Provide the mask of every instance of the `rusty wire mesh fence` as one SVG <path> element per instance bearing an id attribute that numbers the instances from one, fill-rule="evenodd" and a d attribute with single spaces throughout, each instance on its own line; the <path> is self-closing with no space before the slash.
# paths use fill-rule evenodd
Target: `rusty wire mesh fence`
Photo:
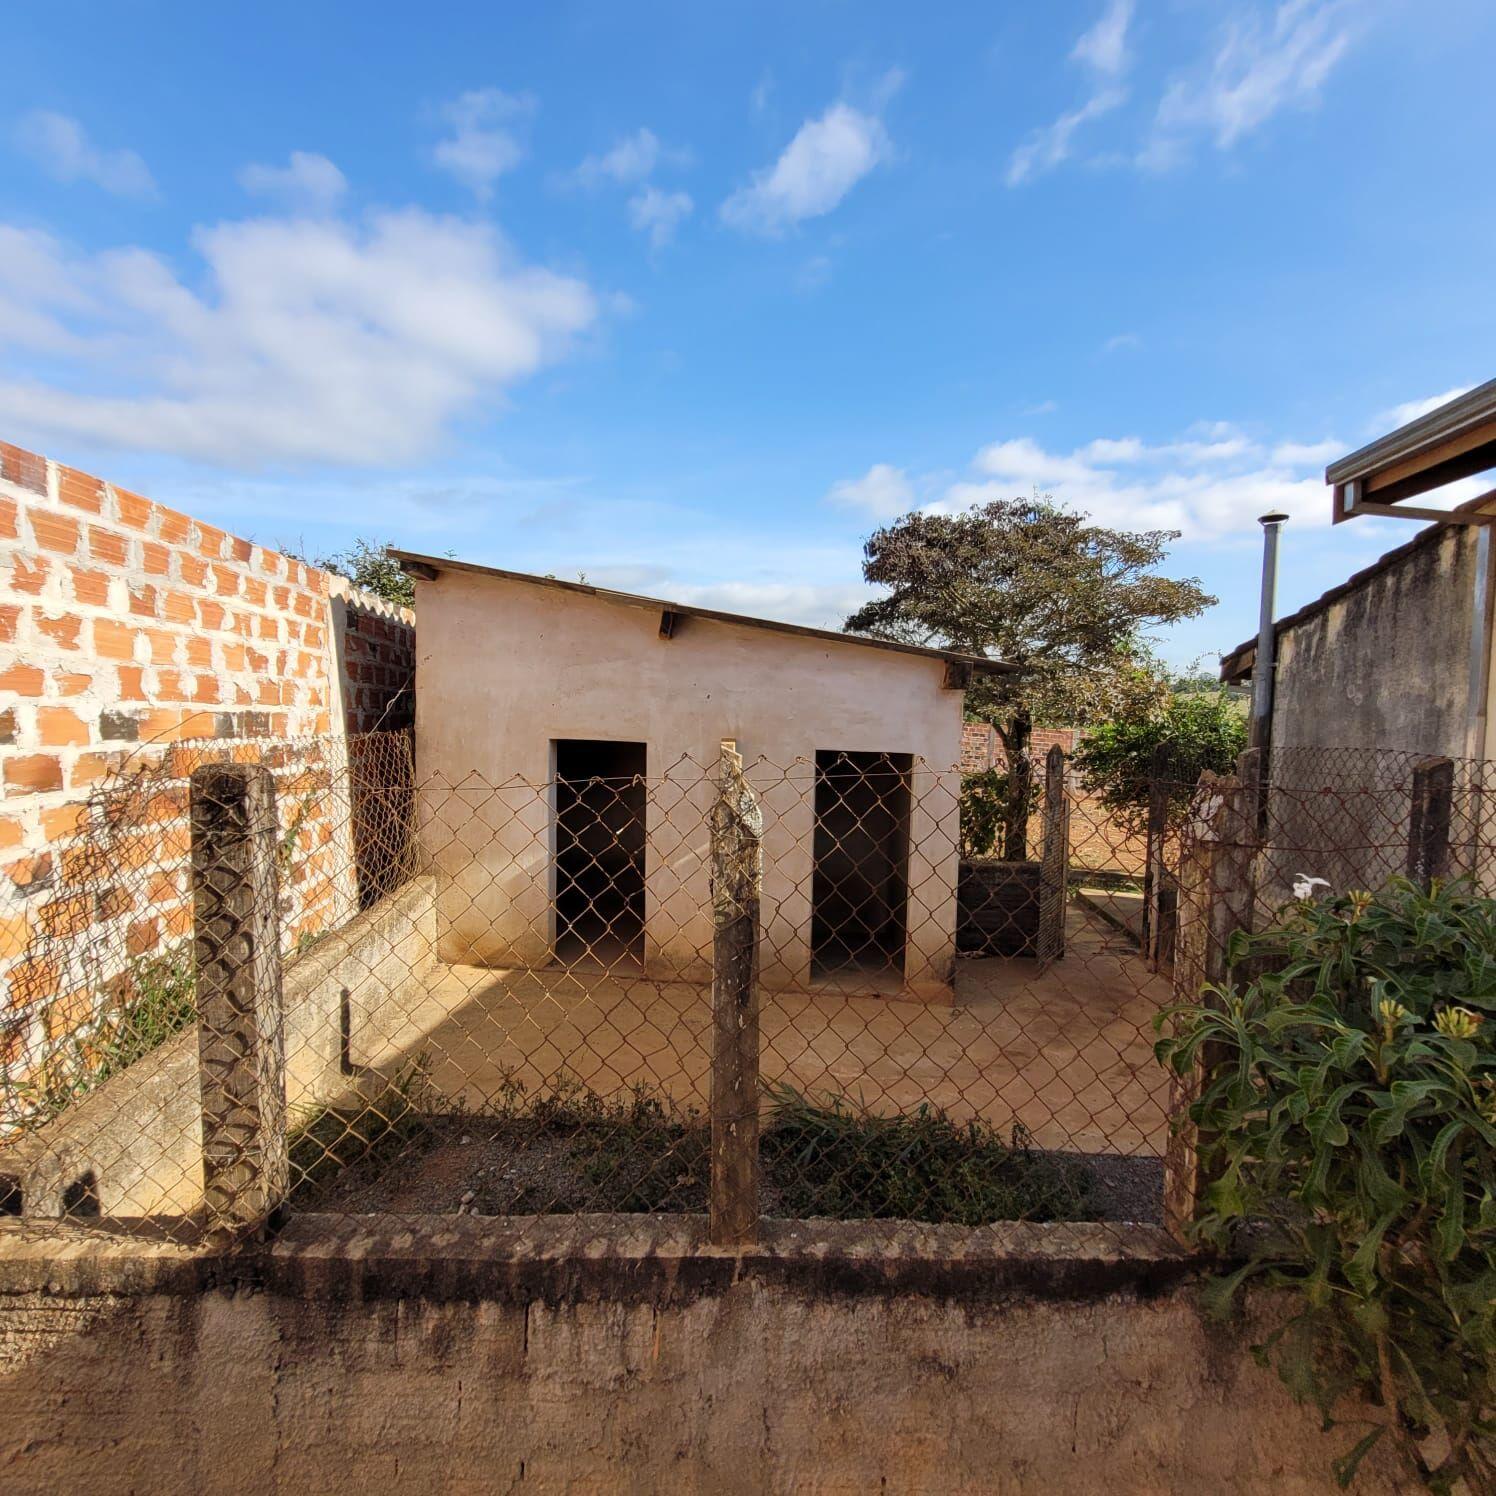
<path id="1" fill-rule="evenodd" d="M 713 1213 L 745 1240 L 758 1216 L 978 1223 L 1007 1219 L 1160 1222 L 1171 1119 L 1189 1099 L 1153 1059 L 1156 1016 L 1219 978 L 1232 927 L 1269 925 L 1316 878 L 1336 888 L 1483 872 L 1491 833 L 1482 766 L 1320 750 L 1279 750 L 1265 785 L 1154 776 L 1127 813 L 1103 809 L 1054 751 L 1043 770 L 1024 860 L 968 857 L 961 773 L 894 753 L 828 752 L 786 766 L 733 756 L 650 764 L 641 744 L 557 742 L 549 779 L 423 775 L 408 737 L 180 745 L 119 768 L 84 807 L 47 885 L 17 906 L 25 934 L 9 957 L 0 1143 L 0 1208 L 38 1223 L 92 1214 L 196 1239 L 251 1229 L 273 1209 L 527 1216 L 590 1211 Z M 1236 817 L 1223 831 L 1222 785 Z"/>

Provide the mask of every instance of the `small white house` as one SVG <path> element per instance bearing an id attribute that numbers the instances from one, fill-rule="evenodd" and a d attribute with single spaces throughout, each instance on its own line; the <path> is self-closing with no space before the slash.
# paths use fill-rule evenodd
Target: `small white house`
<path id="1" fill-rule="evenodd" d="M 829 985 L 836 989 L 949 1002 L 955 953 L 959 758 L 964 688 L 974 672 L 1009 669 L 990 660 L 756 619 L 440 558 L 395 552 L 417 584 L 416 718 L 423 837 L 442 876 L 443 957 L 456 963 L 536 967 L 585 961 L 632 962 L 647 979 L 709 981 L 711 933 L 707 818 L 722 739 L 735 739 L 765 812 L 761 980 L 768 990 Z"/>

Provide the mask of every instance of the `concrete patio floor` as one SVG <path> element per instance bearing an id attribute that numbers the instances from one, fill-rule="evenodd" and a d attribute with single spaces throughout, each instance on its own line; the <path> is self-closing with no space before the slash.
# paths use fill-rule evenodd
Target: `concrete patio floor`
<path id="1" fill-rule="evenodd" d="M 1004 1129 L 1020 1124 L 1043 1148 L 1158 1156 L 1166 1138 L 1167 1079 L 1152 1057 L 1152 1017 L 1169 999 L 1168 983 L 1150 974 L 1119 934 L 1081 906 L 1071 906 L 1065 957 L 1041 973 L 1032 961 L 1011 959 L 961 961 L 953 1009 L 876 997 L 850 998 L 822 992 L 763 993 L 761 1009 L 761 1077 L 815 1095 L 840 1093 L 879 1111 L 935 1103 L 960 1120 L 978 1116 Z M 642 1082 L 683 1105 L 705 1110 L 710 1082 L 711 998 L 703 986 L 562 969 L 524 971 L 442 965 L 420 987 L 400 994 L 398 1022 L 380 1021 L 381 1042 L 354 1027 L 353 1058 L 386 1074 L 418 1054 L 429 1083 L 439 1094 L 475 1110 L 491 1109 L 516 1082 L 532 1094 L 566 1076 L 613 1097 Z"/>

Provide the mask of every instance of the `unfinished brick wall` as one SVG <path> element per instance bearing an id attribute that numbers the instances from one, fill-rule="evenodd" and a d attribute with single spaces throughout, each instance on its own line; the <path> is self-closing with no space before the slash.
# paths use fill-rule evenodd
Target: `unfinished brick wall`
<path id="1" fill-rule="evenodd" d="M 0 442 L 0 1064 L 9 1082 L 34 1075 L 90 1030 L 110 1003 L 128 1002 L 130 965 L 183 942 L 192 927 L 186 875 L 185 773 L 209 751 L 268 762 L 277 774 L 286 839 L 285 930 L 293 942 L 340 922 L 359 906 L 351 853 L 336 840 L 350 838 L 346 735 L 410 722 L 414 615 L 361 593 L 339 577 L 40 456 Z"/>
<path id="2" fill-rule="evenodd" d="M 1141 877 L 1146 860 L 1146 843 L 1143 837 L 1127 835 L 1095 796 L 1082 791 L 1073 772 L 1068 775 L 1071 788 L 1070 823 L 1071 864 L 1072 868 Z M 960 767 L 964 774 L 980 773 L 990 768 L 1005 769 L 1007 761 L 1005 750 L 995 728 L 985 722 L 968 722 L 963 725 Z M 1030 752 L 1038 773 L 1051 746 L 1059 745 L 1068 758 L 1085 738 L 1084 728 L 1034 728 Z M 1029 827 L 1031 846 L 1038 846 L 1041 834 L 1041 813 L 1036 812 Z"/>
<path id="3" fill-rule="evenodd" d="M 1006 767 L 1006 752 L 995 728 L 984 722 L 965 722 L 962 730 L 960 767 L 964 773 L 980 772 L 994 767 L 1000 770 Z M 1076 728 L 1035 728 L 1032 733 L 1030 752 L 1035 762 L 1042 762 L 1050 747 L 1058 744 L 1068 756 L 1084 737 L 1084 730 Z"/>
<path id="4" fill-rule="evenodd" d="M 349 734 L 398 731 L 414 725 L 415 636 L 412 613 L 361 593 L 340 577 L 329 578 L 334 632 L 341 641 L 341 672 L 344 720 Z"/>

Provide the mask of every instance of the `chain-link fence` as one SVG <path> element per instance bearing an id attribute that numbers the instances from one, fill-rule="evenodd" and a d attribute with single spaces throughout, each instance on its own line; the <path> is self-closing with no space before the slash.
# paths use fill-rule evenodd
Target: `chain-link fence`
<path id="1" fill-rule="evenodd" d="M 1170 1144 L 1170 1122 L 1190 1097 L 1153 1059 L 1156 1016 L 1220 978 L 1231 929 L 1268 924 L 1308 878 L 1357 887 L 1399 872 L 1423 878 L 1484 870 L 1488 829 L 1481 766 L 1281 750 L 1266 782 L 1154 776 L 1128 808 L 1102 817 L 1054 748 L 1035 781 L 1026 860 L 967 857 L 962 774 L 895 753 L 827 752 L 784 766 L 736 754 L 655 766 L 640 743 L 558 741 L 546 783 L 475 773 L 456 781 L 421 774 L 405 735 L 361 739 L 183 745 L 122 767 L 90 800 L 48 886 L 17 904 L 25 936 L 12 949 L 0 1133 L 0 1208 L 39 1222 L 93 1214 L 190 1237 L 231 1238 L 280 1209 L 525 1216 L 588 1211 L 708 1213 L 717 1241 L 750 1241 L 760 1216 L 940 1221 L 1164 1219 L 1166 1162 L 1176 1208 L 1189 1200 L 1188 1139 Z"/>

